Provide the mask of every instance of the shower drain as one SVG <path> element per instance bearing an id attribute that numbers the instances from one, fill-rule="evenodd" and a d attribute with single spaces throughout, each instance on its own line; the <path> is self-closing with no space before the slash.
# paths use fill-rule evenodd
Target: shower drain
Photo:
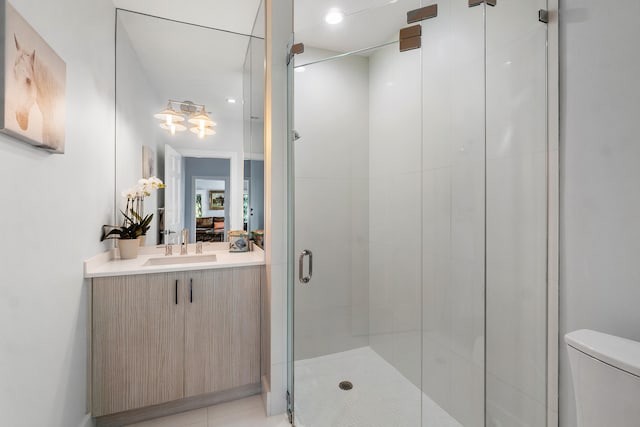
<path id="1" fill-rule="evenodd" d="M 351 390 L 353 388 L 353 384 L 349 381 L 341 381 L 338 386 L 342 390 L 348 391 Z"/>

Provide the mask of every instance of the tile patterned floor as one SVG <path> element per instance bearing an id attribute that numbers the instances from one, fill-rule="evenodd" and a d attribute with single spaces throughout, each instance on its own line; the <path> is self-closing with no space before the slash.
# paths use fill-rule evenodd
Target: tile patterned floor
<path id="1" fill-rule="evenodd" d="M 261 395 L 251 397 L 191 411 L 130 425 L 129 427 L 291 427 L 284 415 L 269 417 L 266 418 Z"/>

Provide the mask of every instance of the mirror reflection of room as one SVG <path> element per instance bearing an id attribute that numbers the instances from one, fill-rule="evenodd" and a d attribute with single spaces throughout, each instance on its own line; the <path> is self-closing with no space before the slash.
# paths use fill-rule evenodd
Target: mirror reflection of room
<path id="1" fill-rule="evenodd" d="M 225 213 L 225 206 L 226 192 L 228 177 L 225 179 L 221 179 L 199 178 L 195 179 L 195 188 L 194 197 L 195 201 L 194 208 L 195 228 L 196 232 L 195 237 L 196 242 L 218 242 L 225 241 L 225 223 L 228 223 Z"/>
<path id="2" fill-rule="evenodd" d="M 181 236 L 188 235 L 188 242 L 226 242 L 230 231 L 242 230 L 261 239 L 264 226 L 263 132 L 264 74 L 264 39 L 156 17 L 119 9 L 117 15 L 116 72 L 116 213 L 126 209 L 126 202 L 119 195 L 142 178 L 156 176 L 167 186 L 144 199 L 143 214 L 155 214 L 144 242 L 148 245 L 180 243 Z"/>

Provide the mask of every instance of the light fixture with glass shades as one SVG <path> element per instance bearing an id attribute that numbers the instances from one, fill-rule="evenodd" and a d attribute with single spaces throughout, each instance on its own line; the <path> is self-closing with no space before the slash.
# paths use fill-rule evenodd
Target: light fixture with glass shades
<path id="1" fill-rule="evenodd" d="M 185 120 L 184 116 L 177 113 L 173 107 L 173 106 L 170 100 L 167 105 L 166 109 L 154 115 L 154 117 L 162 121 L 160 127 L 164 129 L 169 131 L 171 134 L 175 134 L 176 131 L 183 131 L 187 128 L 179 123 Z"/>
<path id="2" fill-rule="evenodd" d="M 213 127 L 217 125 L 208 115 L 205 106 L 201 104 L 196 104 L 190 101 L 177 101 L 169 100 L 166 109 L 154 115 L 155 118 L 161 120 L 160 127 L 173 135 L 177 132 L 185 131 L 187 128 L 182 122 L 187 121 L 195 126 L 191 127 L 190 131 L 202 138 L 216 133 Z"/>
<path id="3" fill-rule="evenodd" d="M 204 109 L 201 112 L 201 113 L 189 119 L 188 122 L 197 126 L 195 126 L 190 128 L 190 131 L 197 135 L 201 139 L 208 135 L 212 135 L 216 133 L 212 126 L 218 125 L 213 121 L 211 120 Z"/>
<path id="4" fill-rule="evenodd" d="M 168 123 L 164 122 L 159 125 L 162 129 L 169 131 L 171 135 L 175 135 L 176 132 L 181 132 L 186 130 L 187 128 L 183 125 L 179 123 L 174 122 L 172 123 Z"/>

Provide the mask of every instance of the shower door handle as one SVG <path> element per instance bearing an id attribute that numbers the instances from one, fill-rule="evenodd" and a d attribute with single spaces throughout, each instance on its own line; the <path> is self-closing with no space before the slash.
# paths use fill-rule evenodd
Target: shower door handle
<path id="1" fill-rule="evenodd" d="M 310 282 L 312 276 L 313 262 L 313 256 L 311 251 L 305 249 L 300 253 L 299 260 L 299 283 L 306 284 Z M 309 260 L 308 267 L 308 275 L 304 276 L 304 259 L 307 255 Z"/>

